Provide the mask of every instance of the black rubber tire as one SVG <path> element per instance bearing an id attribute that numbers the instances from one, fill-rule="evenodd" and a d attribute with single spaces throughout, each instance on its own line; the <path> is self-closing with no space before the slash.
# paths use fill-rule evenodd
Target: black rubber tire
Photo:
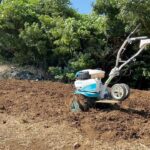
<path id="1" fill-rule="evenodd" d="M 112 98 L 116 100 L 123 101 L 125 99 L 126 95 L 126 90 L 124 86 L 120 84 L 116 84 L 112 86 L 111 90 L 111 94 Z M 121 93 L 121 95 L 117 94 L 118 93 L 116 92 Z M 119 91 L 119 90 L 120 90 L 121 91 Z M 118 95 L 119 95 L 119 96 L 118 97 Z M 117 91 L 117 90 L 118 90 L 118 91 Z"/>

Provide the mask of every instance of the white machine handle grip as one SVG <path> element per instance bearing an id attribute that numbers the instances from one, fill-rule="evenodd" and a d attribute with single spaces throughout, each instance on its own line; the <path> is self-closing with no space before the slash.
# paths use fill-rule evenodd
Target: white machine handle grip
<path id="1" fill-rule="evenodd" d="M 145 36 L 140 36 L 142 37 L 136 37 L 130 38 L 131 41 L 140 40 L 147 39 L 149 37 Z"/>

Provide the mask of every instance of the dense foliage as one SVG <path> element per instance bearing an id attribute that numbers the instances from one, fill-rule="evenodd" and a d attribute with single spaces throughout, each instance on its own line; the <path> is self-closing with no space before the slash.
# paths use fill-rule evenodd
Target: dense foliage
<path id="1" fill-rule="evenodd" d="M 135 36 L 146 36 L 150 37 L 150 1 L 148 0 L 110 0 L 106 1 L 102 0 L 96 0 L 96 2 L 94 5 L 94 11 L 99 15 L 105 15 L 108 19 L 108 23 L 107 21 L 109 33 L 109 42 L 113 48 L 111 49 L 115 50 L 116 48 L 125 37 L 133 28 L 135 26 L 141 22 L 142 26 L 140 30 Z M 145 86 L 150 87 L 150 48 L 146 50 L 141 54 L 137 57 L 137 61 L 134 63 L 132 63 L 127 67 L 129 76 L 125 75 L 124 76 L 124 81 L 125 79 L 131 84 L 132 82 L 134 87 L 135 86 L 139 88 L 141 88 Z M 124 52 L 128 55 L 125 57 L 129 58 L 129 56 L 137 51 L 139 45 L 135 45 L 137 46 L 131 46 L 127 47 L 128 52 Z"/>
<path id="2" fill-rule="evenodd" d="M 72 8 L 69 0 L 2 0 L 0 6 L 0 59 L 16 62 L 22 65 L 33 65 L 37 67 L 41 67 L 46 71 L 48 70 L 55 79 L 66 81 L 70 81 L 74 79 L 74 73 L 80 69 L 89 68 L 101 68 L 109 72 L 114 65 L 116 53 L 122 42 L 126 36 L 138 23 L 142 23 L 142 30 L 137 34 L 150 36 L 150 1 L 148 0 L 107 0 L 108 1 L 98 0 L 93 4 L 93 13 L 88 15 L 82 15 Z M 141 82 L 147 83 L 150 79 L 150 52 L 148 48 L 144 53 L 138 57 L 138 61 L 132 64 L 129 69 L 125 67 L 123 80 L 127 79 L 129 72 L 132 79 L 128 80 L 129 82 L 132 80 L 133 86 L 141 88 Z M 130 46 L 126 56 L 127 57 L 137 50 L 137 46 L 132 47 Z"/>

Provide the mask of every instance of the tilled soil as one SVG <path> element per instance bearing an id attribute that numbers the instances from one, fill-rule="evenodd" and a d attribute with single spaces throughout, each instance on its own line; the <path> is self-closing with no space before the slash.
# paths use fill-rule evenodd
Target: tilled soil
<path id="1" fill-rule="evenodd" d="M 69 112 L 65 104 L 65 100 L 73 94 L 73 87 L 72 85 L 55 82 L 45 81 L 31 81 L 9 80 L 0 80 L 0 149 L 20 150 L 29 149 L 39 149 L 43 150 L 52 149 L 85 149 L 89 150 L 114 149 L 136 149 L 150 149 L 150 91 L 132 90 L 130 97 L 119 105 L 108 105 L 100 104 L 91 109 L 87 112 L 73 113 Z"/>

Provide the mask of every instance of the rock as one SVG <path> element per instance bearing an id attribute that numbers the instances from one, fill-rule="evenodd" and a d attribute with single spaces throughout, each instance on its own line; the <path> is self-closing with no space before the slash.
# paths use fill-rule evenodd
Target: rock
<path id="1" fill-rule="evenodd" d="M 22 80 L 32 80 L 34 78 L 34 74 L 28 71 L 20 71 L 22 72 L 18 72 L 15 76 L 15 78 Z"/>
<path id="2" fill-rule="evenodd" d="M 1 71 L 0 74 L 0 80 L 5 79 L 12 79 L 27 80 L 36 80 L 34 81 L 44 80 L 44 76 L 41 74 L 45 74 L 41 72 L 43 71 L 38 71 L 38 69 L 37 68 L 31 69 L 32 67 L 25 68 L 17 67 L 9 67 L 9 69 Z M 1 69 L 1 65 L 0 67 Z"/>
<path id="3" fill-rule="evenodd" d="M 28 123 L 30 122 L 26 119 L 22 119 L 22 123 Z"/>
<path id="4" fill-rule="evenodd" d="M 3 124 L 6 124 L 8 122 L 5 120 L 3 120 Z"/>
<path id="5" fill-rule="evenodd" d="M 78 149 L 81 145 L 79 143 L 75 143 L 73 146 L 74 149 Z"/>
<path id="6" fill-rule="evenodd" d="M 0 110 L 6 110 L 5 106 L 4 105 L 0 105 Z"/>
<path id="7" fill-rule="evenodd" d="M 40 75 L 36 75 L 31 72 L 27 71 L 18 71 L 14 70 L 16 71 L 10 71 L 3 73 L 5 74 L 0 74 L 0 79 L 12 79 L 27 80 L 36 80 L 37 81 L 45 79 L 44 78 L 44 77 Z"/>

